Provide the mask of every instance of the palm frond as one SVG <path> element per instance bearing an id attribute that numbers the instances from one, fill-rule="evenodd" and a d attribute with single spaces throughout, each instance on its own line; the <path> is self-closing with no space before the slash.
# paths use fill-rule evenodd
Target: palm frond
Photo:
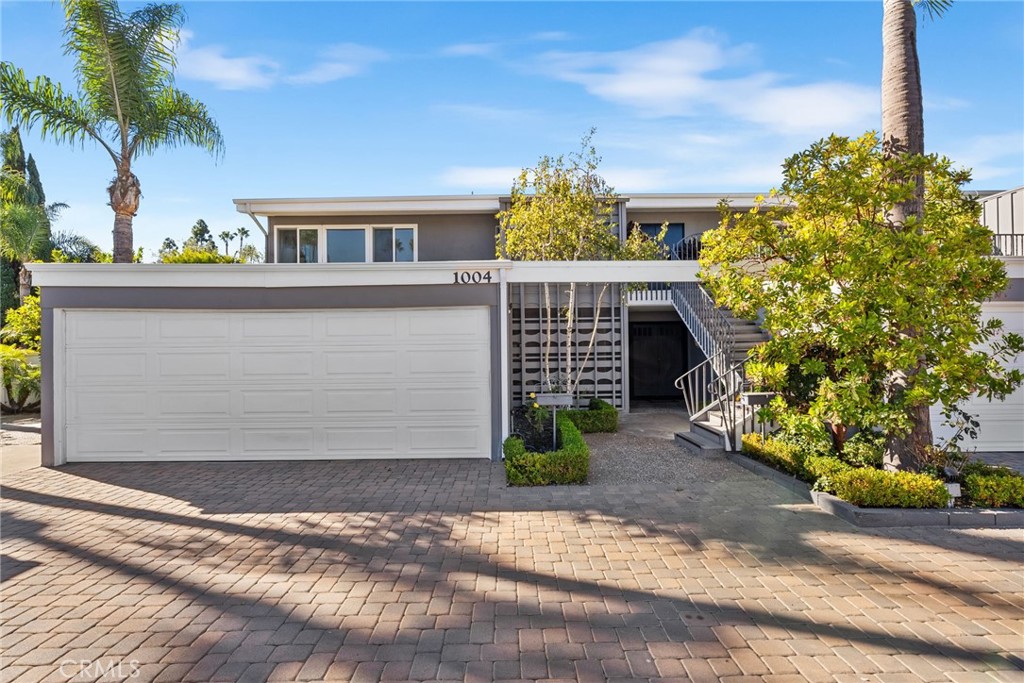
<path id="1" fill-rule="evenodd" d="M 0 207 L 0 254 L 6 258 L 23 262 L 31 260 L 36 251 L 45 244 L 49 236 L 49 223 L 43 207 L 17 203 Z"/>
<path id="2" fill-rule="evenodd" d="M 915 6 L 920 7 L 930 19 L 934 20 L 942 16 L 953 4 L 953 0 L 913 0 Z"/>
<path id="3" fill-rule="evenodd" d="M 193 99 L 183 92 L 168 86 L 146 110 L 144 117 L 139 120 L 135 138 L 132 142 L 130 150 L 133 158 L 136 153 L 151 153 L 161 146 L 170 146 L 193 145 L 209 151 L 218 159 L 222 157 L 224 152 L 224 142 L 220 129 L 204 104 Z"/>
<path id="4" fill-rule="evenodd" d="M 124 148 L 128 146 L 130 130 L 154 95 L 170 85 L 173 79 L 173 43 L 185 16 L 178 5 L 148 5 L 128 15 L 123 14 L 114 0 L 70 0 L 64 4 L 68 11 L 65 52 L 77 58 L 76 71 L 82 91 L 90 101 L 92 107 L 117 123 Z"/>
<path id="5" fill-rule="evenodd" d="M 100 143 L 116 162 L 118 157 L 103 138 L 103 123 L 94 118 L 87 106 L 64 92 L 60 85 L 43 76 L 39 76 L 33 81 L 29 81 L 24 72 L 9 62 L 0 62 L 0 110 L 8 124 L 21 126 L 29 130 L 38 122 L 42 137 L 49 137 L 57 142 L 73 144 L 81 143 L 90 138 Z"/>
<path id="6" fill-rule="evenodd" d="M 52 249 L 58 249 L 73 262 L 94 262 L 96 252 L 100 251 L 97 245 L 87 238 L 76 233 L 68 231 L 60 231 L 51 235 L 50 241 Z"/>

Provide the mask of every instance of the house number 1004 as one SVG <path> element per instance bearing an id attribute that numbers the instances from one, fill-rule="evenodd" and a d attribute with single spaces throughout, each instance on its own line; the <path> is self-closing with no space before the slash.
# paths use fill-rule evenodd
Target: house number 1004
<path id="1" fill-rule="evenodd" d="M 454 271 L 453 274 L 454 279 L 453 284 L 479 284 L 484 282 L 488 283 L 492 283 L 492 273 L 489 271 Z"/>

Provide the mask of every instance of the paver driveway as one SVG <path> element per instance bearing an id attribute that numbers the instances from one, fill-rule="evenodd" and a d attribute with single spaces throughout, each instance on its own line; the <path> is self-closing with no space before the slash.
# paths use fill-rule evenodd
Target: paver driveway
<path id="1" fill-rule="evenodd" d="M 708 681 L 744 676 L 760 680 L 941 681 L 1022 680 L 1022 531 L 857 530 L 725 461 L 702 462 L 668 445 L 684 474 L 652 485 L 616 484 L 531 490 L 506 490 L 500 466 L 482 462 L 390 462 L 86 465 L 21 473 L 5 479 L 3 511 L 4 680 L 84 680 L 108 670 L 105 680 L 455 680 L 550 679 L 587 681 L 668 678 Z"/>

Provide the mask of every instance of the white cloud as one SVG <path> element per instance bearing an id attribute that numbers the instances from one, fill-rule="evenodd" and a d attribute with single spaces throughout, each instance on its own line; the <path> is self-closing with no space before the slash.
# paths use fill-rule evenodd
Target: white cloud
<path id="1" fill-rule="evenodd" d="M 971 102 L 961 98 L 950 96 L 932 96 L 925 94 L 923 105 L 926 112 L 938 111 L 961 110 L 971 107 Z"/>
<path id="2" fill-rule="evenodd" d="M 322 61 L 304 72 L 287 77 L 288 83 L 301 84 L 320 84 L 354 76 L 363 72 L 371 65 L 388 59 L 388 54 L 378 49 L 351 43 L 344 43 L 332 46 L 324 52 Z"/>
<path id="3" fill-rule="evenodd" d="M 552 51 L 540 56 L 536 64 L 538 69 L 552 78 L 578 84 L 596 97 L 634 109 L 641 116 L 654 118 L 725 114 L 738 120 L 785 133 L 813 131 L 819 133 L 867 124 L 879 112 L 877 89 L 844 82 L 790 83 L 787 78 L 771 72 L 751 70 L 755 49 L 750 45 L 730 45 L 721 34 L 708 29 L 699 29 L 677 39 L 643 44 L 631 49 L 605 52 L 578 52 Z"/>
<path id="4" fill-rule="evenodd" d="M 479 42 L 477 43 L 462 43 L 450 45 L 441 49 L 441 54 L 445 56 L 463 57 L 468 56 L 476 56 L 480 57 L 489 56 L 495 53 L 498 48 L 498 43 L 490 42 Z"/>
<path id="5" fill-rule="evenodd" d="M 1009 133 L 980 135 L 969 137 L 961 141 L 958 147 L 942 151 L 953 161 L 956 166 L 970 168 L 972 173 L 973 184 L 1016 175 L 1015 186 L 1021 183 L 1020 172 L 1021 149 L 1024 149 L 1024 131 L 1015 131 Z M 1003 187 L 990 187 L 985 189 L 1010 189 Z"/>
<path id="6" fill-rule="evenodd" d="M 514 179 L 518 176 L 522 169 L 518 167 L 504 166 L 454 166 L 443 171 L 439 178 L 440 183 L 446 186 L 460 188 L 466 191 L 479 191 L 506 192 L 510 190 Z"/>
<path id="7" fill-rule="evenodd" d="M 209 82 L 221 89 L 229 90 L 261 89 L 270 87 L 276 80 L 280 67 L 274 60 L 258 56 L 238 57 L 225 56 L 226 48 L 218 45 L 211 45 L 197 48 L 191 45 L 194 34 L 187 30 L 182 30 L 179 35 L 180 40 L 175 51 L 178 63 L 177 74 L 182 77 Z"/>
<path id="8" fill-rule="evenodd" d="M 281 82 L 299 85 L 327 83 L 363 73 L 372 64 L 387 60 L 388 54 L 375 48 L 350 43 L 343 43 L 332 46 L 323 51 L 319 62 L 299 73 L 287 74 L 276 60 L 260 56 L 227 56 L 225 47 L 218 45 L 193 47 L 194 33 L 182 29 L 175 52 L 178 62 L 178 76 L 212 83 L 220 89 L 233 90 L 265 89 Z"/>
<path id="9" fill-rule="evenodd" d="M 432 111 L 446 115 L 451 115 L 472 120 L 496 123 L 521 123 L 538 117 L 540 113 L 534 110 L 496 107 L 487 105 L 465 104 L 438 104 L 430 106 Z"/>

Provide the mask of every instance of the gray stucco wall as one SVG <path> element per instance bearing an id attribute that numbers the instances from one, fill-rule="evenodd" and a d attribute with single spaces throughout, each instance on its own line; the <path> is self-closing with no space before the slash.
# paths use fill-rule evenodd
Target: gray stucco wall
<path id="1" fill-rule="evenodd" d="M 644 223 L 683 223 L 685 236 L 695 235 L 717 226 L 720 219 L 717 210 L 689 211 L 649 210 L 630 210 L 627 203 L 627 220 L 631 222 Z"/>
<path id="2" fill-rule="evenodd" d="M 322 216 L 272 217 L 268 221 L 271 228 L 281 225 L 297 226 L 306 225 L 324 226 L 417 224 L 418 261 L 482 260 L 495 259 L 495 239 L 497 231 L 497 219 L 491 214 L 432 214 L 425 215 Z"/>
<path id="3" fill-rule="evenodd" d="M 500 461 L 502 432 L 501 397 L 501 378 L 507 372 L 501 365 L 499 290 L 498 285 L 454 286 L 447 285 L 266 288 L 161 288 L 41 287 L 42 333 L 41 365 L 43 376 L 41 391 L 42 443 L 42 465 L 54 466 L 54 394 L 54 309 L 92 308 L 97 309 L 179 309 L 212 310 L 404 308 L 470 306 L 485 306 L 489 307 L 491 350 L 491 459 Z"/>

